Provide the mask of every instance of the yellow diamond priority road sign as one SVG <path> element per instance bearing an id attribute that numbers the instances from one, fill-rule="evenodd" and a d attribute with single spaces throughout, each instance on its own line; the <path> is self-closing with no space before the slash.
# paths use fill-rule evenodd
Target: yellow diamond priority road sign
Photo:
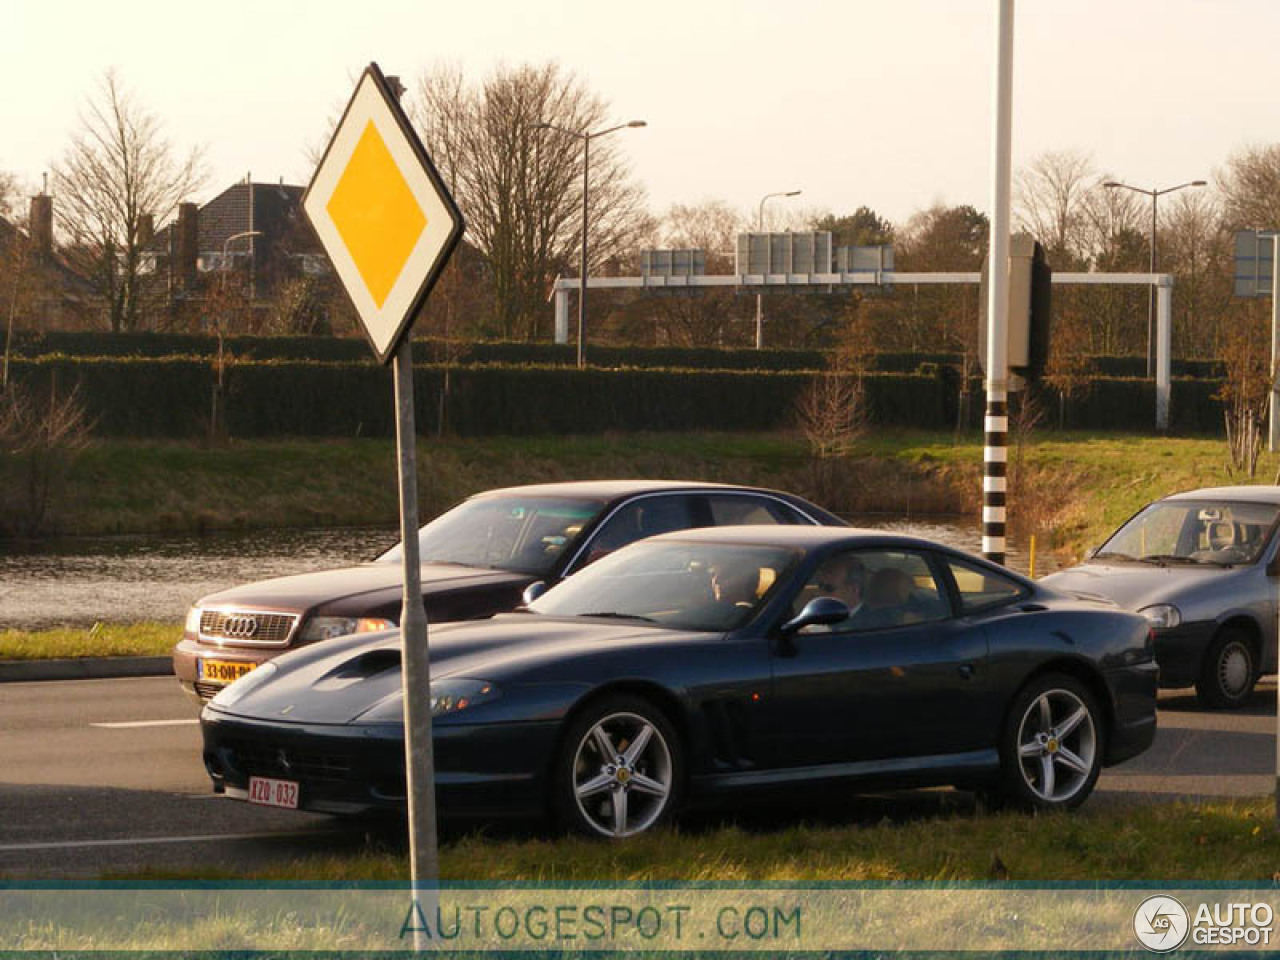
<path id="1" fill-rule="evenodd" d="M 376 63 L 366 69 L 303 198 L 303 207 L 350 298 L 377 357 L 384 363 L 391 357 L 448 260 L 464 229 L 462 217 Z"/>

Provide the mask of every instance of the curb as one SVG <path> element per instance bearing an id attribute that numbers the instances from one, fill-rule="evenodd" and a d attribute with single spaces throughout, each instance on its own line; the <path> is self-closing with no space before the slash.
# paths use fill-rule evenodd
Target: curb
<path id="1" fill-rule="evenodd" d="M 109 657 L 15 661 L 0 661 L 0 682 L 50 681 L 139 677 L 173 675 L 172 660 L 170 656 L 124 656 Z"/>

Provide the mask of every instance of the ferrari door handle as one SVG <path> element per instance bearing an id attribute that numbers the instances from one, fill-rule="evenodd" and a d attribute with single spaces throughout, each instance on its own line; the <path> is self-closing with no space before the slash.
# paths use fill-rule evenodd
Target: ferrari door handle
<path id="1" fill-rule="evenodd" d="M 975 666 L 970 663 L 960 664 L 958 668 L 958 672 L 961 677 L 965 679 L 972 679 L 975 672 Z"/>

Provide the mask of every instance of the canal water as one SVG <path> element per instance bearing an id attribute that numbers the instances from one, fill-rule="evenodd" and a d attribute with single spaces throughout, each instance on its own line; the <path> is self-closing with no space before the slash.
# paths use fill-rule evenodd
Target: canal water
<path id="1" fill-rule="evenodd" d="M 33 629 L 58 625 L 89 626 L 95 622 L 180 621 L 193 601 L 207 594 L 250 581 L 347 565 L 372 558 L 397 543 L 398 532 L 389 528 L 292 528 L 241 533 L 226 532 L 203 536 L 143 535 L 68 539 L 27 544 L 0 543 L 0 628 Z M 975 520 L 959 517 L 905 518 L 873 514 L 847 518 L 856 525 L 924 537 L 979 554 L 982 540 Z M 1011 543 L 1009 566 L 1025 573 L 1027 565 L 1026 545 L 1016 540 Z M 1044 557 L 1037 557 L 1037 575 L 1048 571 Z"/>

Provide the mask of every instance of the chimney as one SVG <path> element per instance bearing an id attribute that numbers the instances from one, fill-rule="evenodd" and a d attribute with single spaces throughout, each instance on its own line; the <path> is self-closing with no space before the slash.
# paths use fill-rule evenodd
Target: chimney
<path id="1" fill-rule="evenodd" d="M 180 287 L 188 292 L 194 290 L 197 267 L 199 233 L 198 224 L 198 208 L 196 204 L 187 202 L 179 204 L 177 228 L 177 264 Z"/>
<path id="2" fill-rule="evenodd" d="M 53 212 L 52 197 L 44 193 L 31 198 L 28 231 L 38 255 L 46 257 L 52 255 L 53 228 Z"/>
<path id="3" fill-rule="evenodd" d="M 150 245 L 154 239 L 155 232 L 154 227 L 154 215 L 146 213 L 139 215 L 137 226 L 137 230 L 136 243 L 140 248 L 144 248 Z"/>

